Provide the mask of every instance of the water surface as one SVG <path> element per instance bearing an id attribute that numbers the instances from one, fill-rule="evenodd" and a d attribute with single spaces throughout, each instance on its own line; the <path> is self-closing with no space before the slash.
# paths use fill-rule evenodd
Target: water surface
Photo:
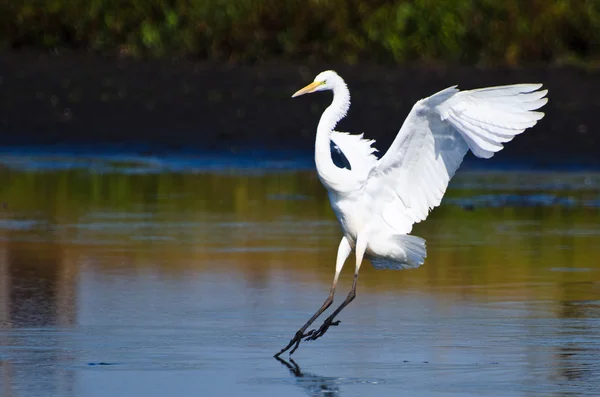
<path id="1" fill-rule="evenodd" d="M 271 358 L 322 303 L 330 286 L 340 232 L 324 191 L 312 169 L 284 160 L 249 166 L 233 169 L 198 159 L 27 156 L 23 154 L 0 156 L 0 395 L 4 396 L 163 396 L 167 395 L 254 396 L 280 395 L 293 396 L 598 396 L 600 390 L 600 174 L 589 172 L 461 172 L 452 182 L 443 204 L 413 231 L 428 241 L 428 257 L 424 266 L 413 271 L 375 270 L 365 261 L 359 280 L 358 297 L 340 316 L 342 323 L 316 342 L 304 343 L 290 361 L 279 362 Z M 343 272 L 336 303 L 341 301 L 351 284 L 352 261 Z"/>

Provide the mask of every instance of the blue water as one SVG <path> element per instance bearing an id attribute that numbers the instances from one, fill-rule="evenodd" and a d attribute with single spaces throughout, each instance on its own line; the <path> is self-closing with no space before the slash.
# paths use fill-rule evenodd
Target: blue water
<path id="1" fill-rule="evenodd" d="M 317 341 L 304 343 L 291 359 L 285 354 L 281 363 L 272 357 L 322 303 L 329 290 L 340 232 L 314 171 L 311 156 L 248 154 L 181 154 L 146 155 L 133 152 L 93 153 L 65 148 L 61 151 L 3 151 L 0 155 L 0 270 L 0 395 L 9 397 L 70 396 L 422 396 L 427 397 L 600 396 L 600 174 L 588 169 L 569 172 L 468 168 L 453 180 L 442 206 L 414 231 L 428 240 L 428 257 L 425 266 L 411 271 L 377 271 L 366 263 L 361 270 L 357 299 L 339 316 L 342 323 Z M 335 305 L 345 296 L 352 280 L 352 263 L 343 270 Z"/>

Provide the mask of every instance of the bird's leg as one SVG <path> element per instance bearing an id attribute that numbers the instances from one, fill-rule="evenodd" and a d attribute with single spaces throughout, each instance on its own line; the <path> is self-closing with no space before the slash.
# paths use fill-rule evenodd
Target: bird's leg
<path id="1" fill-rule="evenodd" d="M 287 345 L 280 351 L 274 355 L 275 359 L 283 353 L 291 348 L 290 355 L 293 354 L 298 347 L 303 337 L 309 336 L 305 332 L 308 327 L 333 303 L 334 294 L 340 272 L 345 262 L 351 251 L 350 245 L 347 239 L 343 237 L 339 245 L 336 263 L 336 270 L 330 292 L 327 298 L 321 307 L 297 332 Z"/>
<path id="2" fill-rule="evenodd" d="M 357 240 L 356 249 L 356 264 L 352 288 L 344 301 L 324 322 L 318 330 L 310 330 L 305 337 L 305 341 L 316 340 L 326 333 L 330 326 L 335 326 L 339 325 L 340 321 L 334 321 L 335 317 L 356 297 L 356 290 L 358 275 L 366 247 L 366 239 L 362 238 L 359 236 Z"/>
<path id="3" fill-rule="evenodd" d="M 333 321 L 338 314 L 355 298 L 356 294 L 356 288 L 357 274 L 355 274 L 352 288 L 344 301 L 324 322 L 321 327 L 317 330 L 313 329 L 304 336 L 306 341 L 315 340 L 324 335 L 330 326 L 335 326 L 339 325 L 340 321 Z"/>
<path id="4" fill-rule="evenodd" d="M 309 334 L 305 334 L 306 329 L 332 304 L 335 287 L 335 285 L 332 285 L 329 295 L 319 310 L 298 330 L 294 336 L 290 341 L 284 348 L 274 355 L 275 358 L 277 358 L 283 353 L 291 348 L 290 355 L 294 353 L 297 348 L 298 348 L 302 338 L 306 337 Z"/>

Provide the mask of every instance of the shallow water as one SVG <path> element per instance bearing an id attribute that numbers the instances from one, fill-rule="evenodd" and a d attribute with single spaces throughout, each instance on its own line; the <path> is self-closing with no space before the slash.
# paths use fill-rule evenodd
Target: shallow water
<path id="1" fill-rule="evenodd" d="M 411 271 L 374 270 L 366 261 L 361 271 L 357 298 L 338 318 L 343 322 L 316 342 L 303 343 L 290 361 L 278 362 L 272 357 L 323 302 L 330 285 L 340 233 L 325 194 L 313 171 L 288 160 L 269 162 L 277 170 L 264 171 L 264 164 L 244 164 L 242 169 L 229 168 L 224 163 L 186 159 L 30 156 L 24 154 L 0 157 L 0 396 L 163 396 L 167 395 L 254 396 L 280 395 L 299 396 L 596 396 L 600 394 L 600 174 L 591 172 L 543 173 L 462 171 L 453 181 L 443 204 L 413 231 L 429 241 L 426 265 Z M 338 302 L 350 287 L 353 265 L 349 261 L 338 290 Z"/>

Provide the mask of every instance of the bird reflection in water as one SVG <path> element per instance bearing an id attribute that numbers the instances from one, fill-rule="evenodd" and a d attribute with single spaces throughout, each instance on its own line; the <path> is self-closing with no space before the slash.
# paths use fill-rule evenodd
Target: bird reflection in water
<path id="1" fill-rule="evenodd" d="M 296 379 L 297 385 L 304 389 L 307 395 L 312 396 L 340 396 L 339 378 L 319 376 L 314 374 L 302 372 L 301 368 L 299 366 L 294 360 L 290 358 L 289 362 L 276 356 L 276 360 L 283 364 Z"/>

